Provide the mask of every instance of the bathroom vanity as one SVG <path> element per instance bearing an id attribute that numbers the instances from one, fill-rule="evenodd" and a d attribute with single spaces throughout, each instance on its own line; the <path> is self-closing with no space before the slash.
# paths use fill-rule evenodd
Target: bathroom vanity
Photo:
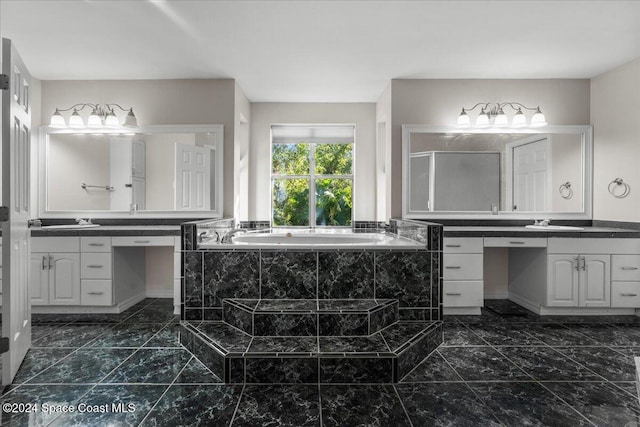
<path id="1" fill-rule="evenodd" d="M 538 314 L 635 314 L 635 309 L 640 307 L 640 231 L 593 227 L 586 227 L 582 230 L 554 232 L 532 231 L 524 227 L 445 227 L 443 243 L 443 302 L 445 314 L 479 314 L 484 300 L 484 258 L 485 248 L 508 248 L 508 298 Z"/>

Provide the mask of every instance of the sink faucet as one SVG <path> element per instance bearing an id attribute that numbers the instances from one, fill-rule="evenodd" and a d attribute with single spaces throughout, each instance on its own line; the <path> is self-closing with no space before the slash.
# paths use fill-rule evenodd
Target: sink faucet
<path id="1" fill-rule="evenodd" d="M 78 218 L 74 221 L 80 225 L 88 225 L 92 224 L 92 218 L 88 218 L 87 220 L 80 218 Z"/>
<path id="2" fill-rule="evenodd" d="M 232 239 L 235 234 L 247 232 L 247 230 L 245 229 L 232 229 L 224 235 L 221 241 L 221 243 L 232 243 Z"/>
<path id="3" fill-rule="evenodd" d="M 534 225 L 543 226 L 549 226 L 551 221 L 549 219 L 545 219 L 543 220 L 534 220 Z"/>

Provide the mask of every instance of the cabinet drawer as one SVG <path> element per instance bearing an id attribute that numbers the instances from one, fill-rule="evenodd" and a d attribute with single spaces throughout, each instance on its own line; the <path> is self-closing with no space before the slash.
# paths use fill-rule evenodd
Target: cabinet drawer
<path id="1" fill-rule="evenodd" d="M 543 248 L 547 246 L 547 238 L 538 238 L 500 237 L 485 237 L 484 240 L 484 246 L 487 247 L 541 247 Z"/>
<path id="2" fill-rule="evenodd" d="M 640 281 L 640 255 L 612 255 L 612 280 L 623 281 Z"/>
<path id="3" fill-rule="evenodd" d="M 483 304 L 483 281 L 443 281 L 443 307 L 481 307 Z"/>
<path id="4" fill-rule="evenodd" d="M 636 307 L 640 308 L 640 281 L 633 282 L 612 282 L 611 287 L 611 307 L 627 307 L 625 308 Z"/>
<path id="5" fill-rule="evenodd" d="M 81 237 L 80 240 L 81 252 L 111 252 L 111 237 Z"/>
<path id="6" fill-rule="evenodd" d="M 445 280 L 483 280 L 483 254 L 443 254 L 443 276 Z"/>
<path id="7" fill-rule="evenodd" d="M 53 252 L 60 253 L 79 252 L 80 250 L 79 237 L 35 237 L 31 239 L 31 253 L 46 253 Z"/>
<path id="8" fill-rule="evenodd" d="M 112 258 L 111 253 L 81 253 L 81 279 L 110 279 L 112 276 Z"/>
<path id="9" fill-rule="evenodd" d="M 96 306 L 108 306 L 112 305 L 112 280 L 81 280 L 81 305 Z"/>
<path id="10" fill-rule="evenodd" d="M 112 246 L 169 246 L 173 247 L 175 241 L 174 236 L 118 236 L 112 238 Z"/>
<path id="11" fill-rule="evenodd" d="M 483 253 L 483 238 L 443 238 L 443 249 L 444 253 L 469 253 L 467 254 L 476 253 Z"/>

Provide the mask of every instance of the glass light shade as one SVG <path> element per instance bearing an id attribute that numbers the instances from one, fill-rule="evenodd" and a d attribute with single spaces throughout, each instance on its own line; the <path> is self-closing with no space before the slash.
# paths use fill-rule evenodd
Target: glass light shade
<path id="1" fill-rule="evenodd" d="M 531 127 L 539 127 L 547 125 L 546 120 L 544 115 L 541 111 L 539 107 L 538 107 L 531 119 Z"/>
<path id="2" fill-rule="evenodd" d="M 72 114 L 69 119 L 69 127 L 72 128 L 83 128 L 84 126 L 84 122 L 82 118 L 75 108 Z"/>
<path id="3" fill-rule="evenodd" d="M 496 117 L 495 118 L 494 126 L 499 127 L 503 127 L 508 125 L 508 118 L 507 116 L 502 109 L 503 108 L 500 108 Z"/>
<path id="4" fill-rule="evenodd" d="M 482 109 L 481 112 L 476 119 L 476 126 L 479 127 L 488 127 L 489 125 L 489 117 L 487 113 L 486 113 L 484 109 Z"/>
<path id="5" fill-rule="evenodd" d="M 114 113 L 113 110 L 110 110 L 105 119 L 105 126 L 110 127 L 119 127 L 119 122 L 117 117 Z"/>
<path id="6" fill-rule="evenodd" d="M 63 116 L 60 113 L 58 109 L 56 109 L 55 113 L 51 116 L 50 125 L 52 127 L 58 128 L 62 128 L 66 127 L 66 123 Z"/>
<path id="7" fill-rule="evenodd" d="M 460 127 L 469 127 L 470 125 L 470 119 L 466 112 L 464 108 L 463 107 L 462 111 L 458 117 L 457 122 L 457 126 Z"/>
<path id="8" fill-rule="evenodd" d="M 526 126 L 526 118 L 520 108 L 519 108 L 513 118 L 512 125 L 514 127 L 522 127 Z"/>
<path id="9" fill-rule="evenodd" d="M 133 112 L 132 108 L 131 108 L 128 113 L 125 119 L 123 126 L 128 127 L 136 127 L 137 125 L 137 120 L 135 115 Z"/>
<path id="10" fill-rule="evenodd" d="M 96 109 L 94 107 L 91 114 L 88 118 L 87 125 L 89 127 L 101 127 L 102 125 L 102 121 Z"/>

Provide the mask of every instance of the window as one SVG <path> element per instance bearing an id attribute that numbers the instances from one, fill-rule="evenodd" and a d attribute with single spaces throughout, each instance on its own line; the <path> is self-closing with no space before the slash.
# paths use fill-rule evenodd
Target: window
<path id="1" fill-rule="evenodd" d="M 271 176 L 272 192 L 272 226 L 351 226 L 353 199 L 352 195 L 353 183 L 354 126 L 348 125 L 305 126 L 299 125 L 275 125 L 271 127 L 272 143 L 272 172 Z"/>

